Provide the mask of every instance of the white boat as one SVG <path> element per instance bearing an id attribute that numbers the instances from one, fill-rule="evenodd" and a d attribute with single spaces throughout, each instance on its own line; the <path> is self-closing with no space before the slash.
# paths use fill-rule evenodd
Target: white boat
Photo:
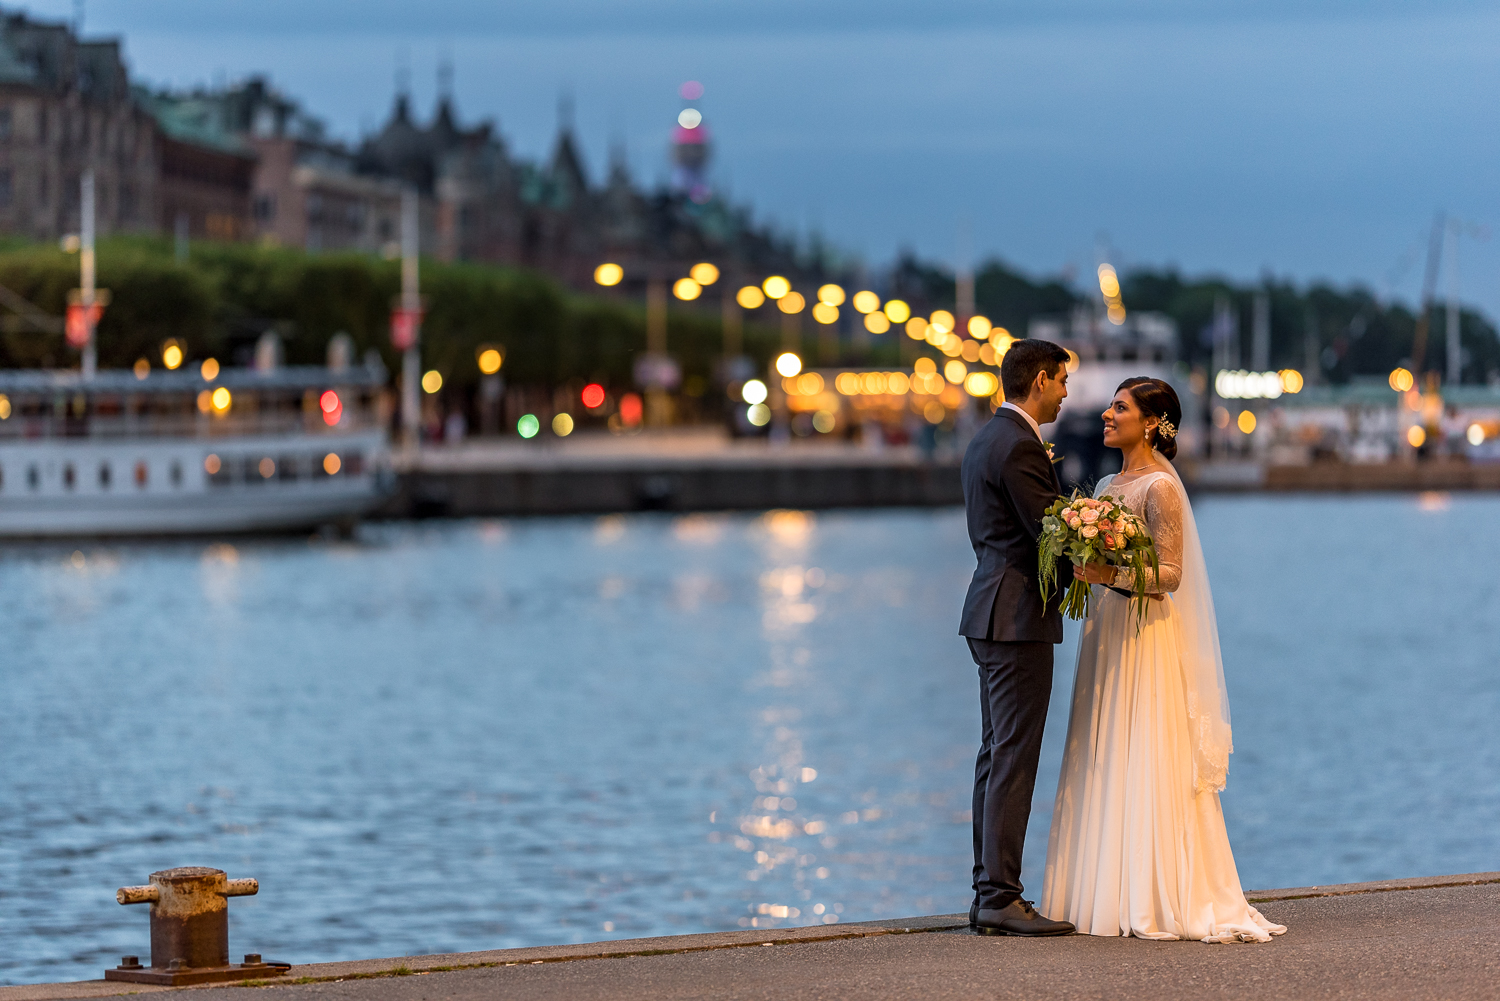
<path id="1" fill-rule="evenodd" d="M 80 371 L 0 371 L 0 537 L 155 535 L 285 530 L 347 524 L 382 501 L 393 480 L 385 426 L 390 409 L 384 368 L 281 367 L 270 371 L 210 367 L 211 380 L 199 368 L 149 372 L 101 371 L 86 379 Z"/>

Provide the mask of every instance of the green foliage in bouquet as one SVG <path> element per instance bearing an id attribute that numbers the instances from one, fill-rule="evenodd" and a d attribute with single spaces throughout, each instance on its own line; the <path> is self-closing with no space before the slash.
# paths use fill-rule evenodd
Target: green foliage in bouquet
<path id="1" fill-rule="evenodd" d="M 1076 489 L 1070 498 L 1060 498 L 1045 510 L 1038 545 L 1039 580 L 1042 597 L 1048 601 L 1058 586 L 1057 569 L 1059 558 L 1066 556 L 1071 565 L 1080 567 L 1100 562 L 1117 566 L 1129 566 L 1135 570 L 1132 604 L 1137 614 L 1137 627 L 1143 622 L 1147 607 L 1148 565 L 1154 582 L 1160 572 L 1156 548 L 1143 519 L 1130 511 L 1116 498 L 1106 495 L 1096 499 L 1084 496 Z M 1061 609 L 1069 618 L 1082 619 L 1088 614 L 1092 594 L 1091 586 L 1073 577 L 1069 582 Z"/>

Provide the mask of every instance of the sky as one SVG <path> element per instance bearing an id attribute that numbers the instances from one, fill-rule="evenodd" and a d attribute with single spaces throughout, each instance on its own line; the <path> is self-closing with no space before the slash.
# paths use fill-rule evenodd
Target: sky
<path id="1" fill-rule="evenodd" d="M 996 255 L 1037 275 L 1091 271 L 1102 256 L 1120 267 L 1174 265 L 1185 273 L 1330 281 L 1412 301 L 1419 295 L 1429 230 L 1439 210 L 1461 222 L 1455 262 L 1446 260 L 1440 286 L 1500 318 L 1500 7 L 1467 0 L 1258 0 L 923 0 L 535 0 L 525 4 L 492 0 L 87 0 L 85 35 L 120 34 L 135 76 L 157 84 L 191 87 L 262 73 L 347 139 L 377 127 L 389 113 L 398 67 L 408 66 L 415 107 L 430 116 L 441 60 L 451 58 L 461 119 L 494 118 L 514 154 L 544 159 L 555 141 L 561 95 L 571 95 L 577 132 L 594 180 L 602 178 L 612 145 L 622 144 L 638 181 L 666 178 L 668 137 L 685 79 L 705 85 L 701 106 L 716 141 L 711 175 L 719 188 L 789 231 L 822 235 L 878 269 L 904 247 L 949 264 Z M 55 20 L 75 16 L 75 0 L 33 0 L 21 8 Z"/>

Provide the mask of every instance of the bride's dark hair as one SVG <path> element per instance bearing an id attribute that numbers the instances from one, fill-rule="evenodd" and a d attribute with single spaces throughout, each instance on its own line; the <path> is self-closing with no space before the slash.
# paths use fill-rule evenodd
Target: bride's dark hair
<path id="1" fill-rule="evenodd" d="M 1180 402 L 1175 390 L 1167 383 L 1159 379 L 1142 377 L 1126 379 L 1116 390 L 1128 390 L 1136 404 L 1146 416 L 1158 418 L 1158 426 L 1148 434 L 1149 445 L 1170 460 L 1175 457 L 1177 450 L 1176 432 L 1181 428 L 1182 414 Z M 1164 420 L 1171 425 L 1172 435 L 1164 435 L 1160 422 Z"/>

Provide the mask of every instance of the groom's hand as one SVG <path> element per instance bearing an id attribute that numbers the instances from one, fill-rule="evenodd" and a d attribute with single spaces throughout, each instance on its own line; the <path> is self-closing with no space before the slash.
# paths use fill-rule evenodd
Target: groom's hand
<path id="1" fill-rule="evenodd" d="M 1091 562 L 1082 567 L 1074 565 L 1073 570 L 1075 579 L 1091 584 L 1099 584 L 1107 586 L 1113 586 L 1116 568 L 1110 564 L 1099 562 Z"/>
<path id="2" fill-rule="evenodd" d="M 1091 584 L 1100 584 L 1109 587 L 1114 586 L 1116 566 L 1101 562 L 1092 562 L 1083 567 L 1073 566 L 1073 574 L 1076 579 Z M 1164 600 L 1165 595 L 1156 593 L 1148 593 L 1144 596 L 1155 601 Z"/>

